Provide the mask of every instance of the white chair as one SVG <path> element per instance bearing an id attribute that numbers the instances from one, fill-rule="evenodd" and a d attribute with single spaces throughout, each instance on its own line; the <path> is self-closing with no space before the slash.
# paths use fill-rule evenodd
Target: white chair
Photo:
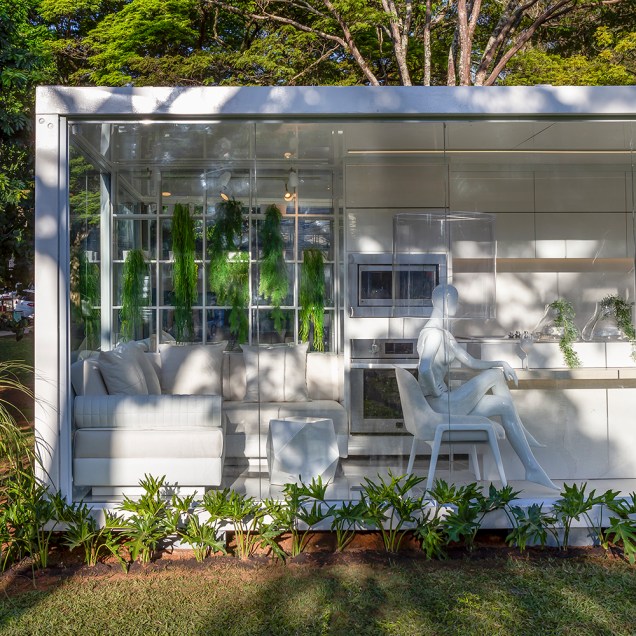
<path id="1" fill-rule="evenodd" d="M 427 490 L 431 489 L 441 443 L 464 443 L 472 445 L 470 457 L 477 481 L 481 480 L 475 444 L 489 444 L 494 457 L 502 484 L 506 487 L 507 483 L 498 444 L 497 439 L 505 439 L 505 433 L 501 425 L 485 417 L 476 415 L 453 415 L 434 411 L 427 401 L 418 382 L 408 370 L 396 367 L 396 375 L 406 428 L 414 437 L 407 470 L 408 475 L 412 473 L 418 440 L 423 440 L 432 447 L 430 464 L 426 486 Z"/>

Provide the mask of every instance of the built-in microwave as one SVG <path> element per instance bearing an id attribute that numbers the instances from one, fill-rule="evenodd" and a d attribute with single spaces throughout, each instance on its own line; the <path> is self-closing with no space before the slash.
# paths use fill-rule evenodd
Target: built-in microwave
<path id="1" fill-rule="evenodd" d="M 348 259 L 349 311 L 350 317 L 384 317 L 429 316 L 432 308 L 432 291 L 438 284 L 447 282 L 447 269 L 446 254 L 440 253 L 399 254 L 395 256 L 391 253 L 350 253 Z"/>

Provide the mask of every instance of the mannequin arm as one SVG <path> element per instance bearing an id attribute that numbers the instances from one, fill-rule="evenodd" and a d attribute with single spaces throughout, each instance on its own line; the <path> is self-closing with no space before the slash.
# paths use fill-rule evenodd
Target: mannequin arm
<path id="1" fill-rule="evenodd" d="M 513 368 L 506 361 L 490 361 L 477 359 L 469 354 L 462 348 L 455 344 L 455 349 L 454 351 L 456 359 L 461 362 L 462 365 L 474 370 L 486 370 L 498 367 L 502 368 L 506 380 L 513 381 L 516 387 L 518 384 L 518 378 Z"/>

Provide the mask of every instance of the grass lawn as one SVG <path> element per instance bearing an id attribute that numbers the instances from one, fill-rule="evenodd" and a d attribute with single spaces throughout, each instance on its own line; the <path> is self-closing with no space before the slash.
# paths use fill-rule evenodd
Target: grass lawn
<path id="1" fill-rule="evenodd" d="M 634 569 L 614 558 L 558 558 L 526 559 L 499 557 L 431 562 L 401 557 L 397 562 L 384 558 L 346 560 L 344 556 L 327 566 L 313 563 L 282 565 L 245 564 L 230 558 L 216 558 L 200 566 L 183 567 L 181 563 L 157 564 L 127 575 L 115 570 L 109 575 L 91 576 L 78 574 L 45 590 L 4 595 L 0 601 L 0 633 L 4 635 L 117 634 L 220 634 L 229 636 L 301 634 L 456 635 L 548 635 L 636 634 L 636 581 Z"/>

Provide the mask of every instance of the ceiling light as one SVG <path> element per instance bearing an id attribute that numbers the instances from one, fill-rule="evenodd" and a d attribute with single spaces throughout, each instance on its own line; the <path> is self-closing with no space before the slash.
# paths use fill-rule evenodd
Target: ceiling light
<path id="1" fill-rule="evenodd" d="M 162 197 L 169 197 L 171 196 L 171 192 L 166 191 L 161 193 L 162 195 Z"/>

